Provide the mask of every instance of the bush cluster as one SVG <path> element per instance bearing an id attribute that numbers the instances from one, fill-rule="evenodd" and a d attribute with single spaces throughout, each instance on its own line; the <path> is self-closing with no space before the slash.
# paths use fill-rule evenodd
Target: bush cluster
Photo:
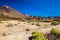
<path id="1" fill-rule="evenodd" d="M 34 23 L 31 24 L 34 25 Z"/>
<path id="2" fill-rule="evenodd" d="M 56 28 L 52 28 L 51 30 L 51 34 L 52 34 L 56 37 L 55 40 L 60 40 L 60 30 L 59 30 Z"/>
<path id="3" fill-rule="evenodd" d="M 9 23 L 9 24 L 5 26 L 7 27 L 13 27 L 13 24 Z"/>
<path id="4" fill-rule="evenodd" d="M 60 34 L 60 30 L 59 30 L 56 28 L 52 28 L 51 31 L 51 33 L 56 34 Z"/>
<path id="5" fill-rule="evenodd" d="M 37 31 L 36 31 L 32 33 L 32 40 L 48 40 L 48 39 L 44 37 L 44 36 L 41 32 Z"/>
<path id="6" fill-rule="evenodd" d="M 55 26 L 60 24 L 60 22 L 56 21 L 54 21 L 50 24 Z"/>

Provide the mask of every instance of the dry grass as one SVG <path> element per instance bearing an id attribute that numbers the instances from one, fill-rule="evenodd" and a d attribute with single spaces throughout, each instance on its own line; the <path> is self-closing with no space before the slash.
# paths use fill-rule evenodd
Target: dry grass
<path id="1" fill-rule="evenodd" d="M 36 26 L 37 22 L 31 22 L 29 23 L 21 21 L 22 22 L 14 21 L 1 21 L 4 22 L 0 24 L 0 40 L 9 40 L 7 39 L 11 40 L 15 40 L 13 39 L 19 40 L 28 40 L 28 37 L 31 36 L 31 33 L 36 30 L 38 30 L 36 29 L 40 27 L 37 26 L 47 26 L 46 27 L 50 26 L 50 23 L 44 23 L 40 22 L 39 24 L 40 25 Z M 51 27 L 49 28 L 40 28 L 39 31 L 40 29 L 42 33 L 45 33 L 50 31 Z M 10 32 L 11 35 L 9 35 Z M 28 32 L 27 34 L 25 33 Z M 3 37 L 1 36 L 4 35 Z M 6 26 L 7 24 L 7 28 Z M 60 27 L 59 25 L 58 27 Z M 6 22 L 7 22 L 7 23 L 6 24 Z M 24 25 L 24 23 L 25 23 L 25 24 Z M 52 27 L 53 27 L 53 26 L 52 25 Z M 5 37 L 5 35 L 6 35 L 6 36 Z M 2 38 L 1 39 L 1 37 L 2 37 Z M 9 37 L 11 38 L 8 38 Z M 26 38 L 27 36 L 27 39 Z"/>

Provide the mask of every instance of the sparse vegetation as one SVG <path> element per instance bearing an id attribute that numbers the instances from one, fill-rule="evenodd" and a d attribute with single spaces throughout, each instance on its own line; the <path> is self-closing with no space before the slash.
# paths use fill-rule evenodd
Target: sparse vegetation
<path id="1" fill-rule="evenodd" d="M 54 21 L 50 24 L 55 26 L 60 24 L 60 22 L 56 21 Z"/>
<path id="2" fill-rule="evenodd" d="M 13 40 L 13 39 L 15 40 L 15 39 L 18 40 L 18 39 L 21 40 L 23 38 L 23 40 L 26 40 L 26 38 L 31 36 L 31 32 L 33 32 L 32 34 L 32 40 L 50 40 L 45 37 L 45 34 L 46 34 L 46 37 L 48 35 L 50 39 L 51 40 L 51 37 L 53 39 L 53 38 L 56 38 L 54 40 L 60 40 L 60 30 L 58 29 L 57 28 L 60 28 L 59 26 L 60 26 L 59 24 L 60 24 L 60 16 L 55 16 L 54 18 L 53 16 L 49 16 L 49 17 L 47 17 L 48 15 L 46 17 L 44 17 L 45 15 L 42 16 L 39 14 L 36 16 L 33 15 L 32 17 L 31 15 L 26 15 L 26 13 L 21 14 L 19 12 L 14 9 L 8 6 L 4 5 L 0 7 L 0 40 L 8 40 L 9 39 L 9 40 Z M 52 10 L 52 13 L 54 11 L 54 12 L 56 11 L 59 12 L 59 9 L 56 8 L 56 7 L 54 7 L 55 5 L 52 5 L 54 8 L 51 7 L 51 10 L 48 4 L 48 8 L 47 8 L 47 3 L 45 3 L 46 5 L 44 5 L 44 3 L 45 1 L 42 1 L 40 0 L 39 2 L 37 1 L 38 3 L 36 4 L 36 5 L 33 5 L 33 6 L 38 6 L 39 5 L 39 3 L 41 1 L 41 3 L 43 3 L 43 4 L 40 4 L 45 6 L 42 10 L 41 12 L 45 13 L 45 10 L 46 10 L 46 12 L 50 13 L 49 12 L 51 13 L 51 12 L 50 12 Z M 35 10 L 36 12 L 39 13 L 39 9 L 36 7 L 33 8 L 31 4 L 32 9 L 37 9 L 37 10 Z M 53 2 L 52 1 L 48 3 L 49 4 L 51 5 L 52 3 L 55 3 L 56 5 L 57 6 L 56 2 Z M 29 10 L 27 10 L 29 12 L 28 14 L 30 13 L 33 13 L 34 12 L 34 10 L 32 10 L 32 12 L 29 12 Z M 3 1 L 1 2 L 2 4 L 0 4 L 0 5 L 4 4 L 5 2 L 3 3 Z M 6 37 L 1 37 L 1 35 L 6 36 Z M 23 9 L 27 9 L 21 6 Z M 58 4 L 60 3 L 57 0 Z M 15 3 L 15 1 L 11 3 Z M 30 7 L 26 7 L 30 9 Z M 39 30 L 39 31 L 35 31 L 35 30 Z M 48 34 L 52 34 L 52 35 L 50 35 L 50 36 Z M 25 2 L 25 1 L 22 1 L 22 2 Z M 57 28 L 54 28 L 54 27 L 57 27 Z M 6 0 L 6 2 L 8 1 Z M 17 4 L 18 1 L 16 3 Z M 33 2 L 34 4 L 35 2 Z M 7 2 L 6 4 L 8 4 Z M 26 6 L 25 4 L 24 6 Z M 41 6 L 41 8 L 43 7 Z M 46 9 L 48 9 L 48 11 Z M 17 22 L 17 20 L 19 21 Z M 51 25 L 52 27 L 50 27 Z M 50 29 L 52 30 L 50 31 Z M 40 32 L 40 30 L 42 31 Z M 35 31 L 34 33 L 33 31 Z M 8 37 L 7 35 L 9 35 Z M 10 39 L 9 37 L 11 37 Z M 33 1 L 36 1 L 36 0 Z M 55 25 L 58 25 L 58 26 Z M 13 5 L 13 6 L 15 6 Z M 17 5 L 16 5 L 18 7 Z M 55 10 L 54 9 L 55 8 Z M 48 12 L 48 11 L 50 11 Z M 7 20 L 9 20 L 7 21 Z M 26 22 L 28 22 L 26 23 Z M 44 22 L 46 22 L 44 23 Z M 51 22 L 53 22 L 51 23 Z M 47 24 L 47 23 L 49 23 Z M 7 25 L 5 26 L 5 25 Z M 50 32 L 52 32 L 50 33 Z M 28 33 L 26 34 L 26 33 Z M 42 34 L 42 33 L 44 33 Z M 28 1 L 27 1 L 28 2 Z M 48 2 L 48 1 L 47 2 Z M 52 3 L 51 2 L 52 2 Z M 32 4 L 32 3 L 31 3 Z M 50 3 L 51 3 L 51 4 Z M 23 5 L 23 4 L 22 4 Z M 37 4 L 38 4 L 38 5 Z M 10 5 L 11 6 L 11 5 Z M 46 7 L 46 8 L 45 7 Z M 53 10 L 52 10 L 53 9 Z M 31 10 L 30 10 L 31 11 Z M 44 11 L 44 12 L 43 11 Z M 36 15 L 36 14 L 35 14 Z M 40 16 L 39 15 L 40 15 Z M 52 25 L 53 25 L 53 26 Z M 52 28 L 52 29 L 51 28 Z M 43 35 L 44 34 L 44 35 Z M 2 38 L 2 39 L 1 39 Z M 8 39 L 7 39 L 8 38 Z M 20 38 L 20 39 L 19 39 Z"/>
<path id="3" fill-rule="evenodd" d="M 52 28 L 51 31 L 51 33 L 56 34 L 60 34 L 60 30 L 59 30 L 56 28 Z"/>
<path id="4" fill-rule="evenodd" d="M 37 23 L 36 26 L 41 26 L 41 25 Z"/>
<path id="5" fill-rule="evenodd" d="M 27 22 L 30 23 L 30 21 Z"/>
<path id="6" fill-rule="evenodd" d="M 4 36 L 6 36 L 6 33 L 1 34 Z"/>
<path id="7" fill-rule="evenodd" d="M 48 39 L 49 40 L 60 40 L 60 30 L 56 28 L 52 28 L 51 30 L 51 34 L 50 32 L 47 37 Z"/>
<path id="8" fill-rule="evenodd" d="M 36 31 L 32 33 L 32 40 L 48 40 L 48 39 L 44 37 L 44 36 L 41 32 L 37 31 Z"/>
<path id="9" fill-rule="evenodd" d="M 31 24 L 34 25 L 34 23 Z"/>
<path id="10" fill-rule="evenodd" d="M 13 27 L 13 24 L 12 23 L 8 23 L 10 24 L 6 25 L 6 27 Z"/>
<path id="11" fill-rule="evenodd" d="M 17 24 L 14 24 L 14 26 L 17 26 Z"/>
<path id="12" fill-rule="evenodd" d="M 26 29 L 26 31 L 30 31 L 30 29 Z"/>

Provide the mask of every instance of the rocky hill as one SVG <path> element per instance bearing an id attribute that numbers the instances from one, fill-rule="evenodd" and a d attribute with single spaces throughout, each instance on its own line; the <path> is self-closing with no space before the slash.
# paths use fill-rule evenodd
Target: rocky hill
<path id="1" fill-rule="evenodd" d="M 8 19 L 15 19 L 13 20 L 18 19 L 26 19 L 27 17 L 27 16 L 23 14 L 12 8 L 8 6 L 4 5 L 2 6 L 0 6 L 0 19 L 5 19 L 3 20 Z"/>

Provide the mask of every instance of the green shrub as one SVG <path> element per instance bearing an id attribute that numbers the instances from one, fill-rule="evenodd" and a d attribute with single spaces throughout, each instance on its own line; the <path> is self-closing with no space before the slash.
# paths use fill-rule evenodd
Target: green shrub
<path id="1" fill-rule="evenodd" d="M 13 27 L 13 24 L 9 23 L 9 24 L 5 26 L 7 27 Z"/>
<path id="2" fill-rule="evenodd" d="M 34 23 L 31 24 L 34 25 Z"/>
<path id="3" fill-rule="evenodd" d="M 6 33 L 1 34 L 4 36 L 6 36 Z"/>
<path id="4" fill-rule="evenodd" d="M 55 26 L 60 24 L 60 22 L 56 21 L 54 21 L 50 24 Z"/>
<path id="5" fill-rule="evenodd" d="M 51 31 L 51 33 L 56 34 L 60 34 L 60 30 L 59 30 L 56 28 L 52 28 Z"/>
<path id="6" fill-rule="evenodd" d="M 27 22 L 30 23 L 30 21 Z"/>
<path id="7" fill-rule="evenodd" d="M 48 40 L 48 39 L 44 37 L 44 36 L 41 32 L 37 31 L 36 31 L 32 33 L 32 40 Z"/>

